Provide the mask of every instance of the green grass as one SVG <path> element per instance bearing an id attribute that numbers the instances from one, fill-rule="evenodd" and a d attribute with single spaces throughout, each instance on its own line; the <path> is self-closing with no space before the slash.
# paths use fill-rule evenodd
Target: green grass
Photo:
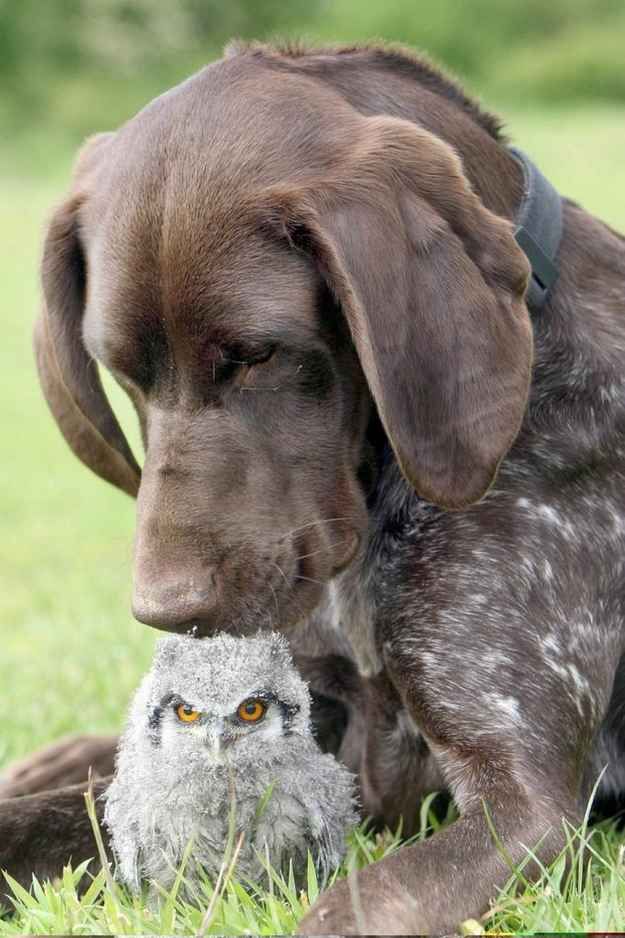
<path id="1" fill-rule="evenodd" d="M 0 699 L 4 712 L 0 749 L 0 766 L 68 732 L 114 732 L 119 728 L 131 693 L 150 660 L 156 633 L 132 621 L 129 608 L 134 506 L 130 500 L 93 476 L 74 459 L 55 428 L 39 392 L 30 347 L 31 328 L 38 301 L 37 264 L 43 220 L 66 183 L 70 155 L 57 143 L 48 156 L 44 140 L 33 134 L 31 149 L 10 162 L 6 155 L 0 163 L 0 362 L 2 381 L 0 412 L 3 444 L 0 474 Z M 536 111 L 514 101 L 501 109 L 513 138 L 531 154 L 560 189 L 617 227 L 625 230 L 625 124 L 623 108 Z M 609 902 L 620 903 L 621 920 L 611 919 L 613 927 L 625 922 L 621 838 L 609 830 L 597 838 L 599 856 L 592 867 L 597 880 L 563 896 L 557 869 L 536 894 L 526 890 L 518 900 L 502 898 L 506 923 L 514 922 L 514 930 L 555 929 L 554 922 L 569 920 L 577 930 L 608 928 Z M 106 886 L 92 888 L 93 909 L 71 898 L 71 876 L 57 889 L 39 893 L 6 928 L 22 931 L 38 920 L 38 930 L 84 930 L 107 931 L 118 930 L 184 931 L 186 911 L 178 912 L 175 921 L 146 922 L 126 908 L 128 927 L 113 929 Z M 127 404 L 117 392 L 114 400 L 133 440 L 138 438 Z"/>
<path id="2" fill-rule="evenodd" d="M 145 895 L 133 896 L 113 880 L 104 857 L 102 870 L 94 878 L 85 873 L 86 862 L 73 871 L 69 866 L 55 884 L 34 882 L 30 894 L 8 876 L 7 880 L 10 896 L 5 923 L 0 916 L 0 936 L 18 931 L 34 934 L 62 933 L 197 934 L 290 934 L 317 897 L 321 889 L 310 853 L 305 882 L 296 884 L 292 874 L 283 876 L 266 864 L 269 883 L 263 886 L 237 881 L 235 877 L 237 849 L 233 825 L 219 875 L 214 885 L 208 878 L 191 885 L 185 875 L 185 860 L 181 865 L 170 891 L 161 890 L 157 902 Z M 330 883 L 396 851 L 402 844 L 399 831 L 375 835 L 368 833 L 364 824 L 351 833 L 344 865 L 331 877 Z M 441 824 L 430 811 L 428 798 L 421 813 L 421 829 L 411 842 L 421 840 Z M 88 798 L 87 803 L 97 839 L 100 835 L 94 817 L 93 801 Z M 181 899 L 183 887 L 194 897 Z"/>
<path id="3" fill-rule="evenodd" d="M 95 877 L 85 872 L 86 862 L 73 870 L 68 866 L 54 883 L 34 881 L 28 892 L 8 876 L 5 905 L 0 907 L 0 935 L 25 934 L 61 934 L 270 935 L 291 933 L 319 895 L 320 887 L 310 855 L 305 883 L 296 885 L 291 875 L 282 876 L 268 866 L 269 884 L 265 887 L 236 880 L 236 847 L 231 844 L 215 884 L 206 879 L 192 886 L 185 877 L 184 860 L 170 892 L 161 891 L 156 902 L 145 894 L 133 896 L 115 882 L 105 865 Z M 490 910 L 478 920 L 468 919 L 458 923 L 459 934 L 544 933 L 620 930 L 625 919 L 625 874 L 622 837 L 608 822 L 589 830 L 585 822 L 578 830 L 566 829 L 566 845 L 557 859 L 547 867 L 539 865 L 541 876 L 531 883 L 524 876 L 524 863 L 511 868 L 509 880 L 494 898 Z M 408 843 L 419 842 L 453 819 L 453 814 L 440 822 L 431 811 L 429 797 L 422 806 L 420 832 L 409 842 L 402 841 L 399 831 L 373 835 L 363 824 L 350 835 L 346 859 L 329 884 L 397 851 Z M 193 898 L 182 899 L 182 888 L 189 889 Z M 529 850 L 526 862 L 534 855 Z"/>
<path id="4" fill-rule="evenodd" d="M 37 267 L 42 221 L 65 185 L 64 172 L 49 180 L 21 177 L 18 167 L 1 181 L 0 257 L 2 390 L 0 401 L 0 422 L 4 443 L 0 465 L 0 624 L 3 652 L 0 662 L 0 697 L 11 714 L 0 738 L 0 764 L 46 741 L 81 727 L 87 731 L 99 731 L 118 726 L 130 693 L 150 659 L 155 633 L 132 624 L 129 611 L 130 577 L 134 507 L 132 501 L 84 470 L 69 452 L 47 410 L 38 387 L 31 351 L 31 327 L 38 303 Z"/>

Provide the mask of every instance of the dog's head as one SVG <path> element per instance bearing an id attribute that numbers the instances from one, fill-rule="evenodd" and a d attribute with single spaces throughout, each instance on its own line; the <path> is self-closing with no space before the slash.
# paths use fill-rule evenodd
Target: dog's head
<path id="1" fill-rule="evenodd" d="M 219 62 L 156 101 L 116 133 L 90 139 L 78 159 L 71 194 L 50 220 L 43 256 L 44 307 L 35 336 L 41 382 L 54 415 L 73 451 L 101 476 L 138 498 L 134 610 L 139 620 L 162 627 L 207 632 L 234 625 L 247 632 L 271 621 L 285 628 L 312 610 L 327 582 L 353 559 L 364 540 L 368 522 L 365 478 L 378 440 L 388 438 L 403 473 L 421 496 L 445 507 L 461 508 L 484 495 L 519 428 L 528 395 L 532 336 L 523 298 L 529 269 L 507 221 L 489 212 L 470 188 L 455 152 L 442 140 L 407 120 L 359 114 L 340 94 L 319 80 L 282 69 L 256 55 Z M 94 361 L 108 368 L 134 401 L 144 434 L 145 464 L 140 471 L 102 390 Z"/>

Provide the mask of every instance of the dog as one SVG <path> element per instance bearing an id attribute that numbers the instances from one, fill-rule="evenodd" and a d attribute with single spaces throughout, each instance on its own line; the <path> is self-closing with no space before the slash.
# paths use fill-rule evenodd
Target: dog
<path id="1" fill-rule="evenodd" d="M 444 830 L 358 873 L 358 917 L 346 881 L 325 891 L 300 925 L 304 933 L 417 932 L 452 932 L 462 919 L 481 914 L 510 872 L 499 846 L 517 863 L 531 846 L 542 863 L 554 859 L 566 840 L 563 819 L 575 825 L 604 765 L 597 798 L 615 804 L 624 786 L 625 335 L 625 239 L 568 199 L 560 202 L 551 287 L 535 310 L 529 301 L 538 257 L 516 236 L 516 219 L 527 195 L 524 165 L 507 145 L 498 122 L 444 75 L 408 51 L 388 46 L 326 49 L 238 44 L 220 60 L 159 98 L 116 132 L 91 138 L 77 160 L 71 192 L 51 218 L 42 261 L 44 307 L 34 337 L 41 382 L 54 417 L 75 454 L 96 473 L 137 499 L 133 611 L 139 622 L 171 631 L 281 628 L 314 673 L 322 698 L 343 707 L 345 760 L 360 767 L 364 805 L 383 818 L 411 810 L 424 787 L 447 786 L 461 816 Z M 0 867 L 46 869 L 62 855 L 92 856 L 79 785 L 3 801 L 0 810 Z M 140 470 L 105 397 L 93 361 L 103 364 L 129 394 L 139 415 L 146 455 Z M 72 743 L 51 759 L 62 768 Z"/>

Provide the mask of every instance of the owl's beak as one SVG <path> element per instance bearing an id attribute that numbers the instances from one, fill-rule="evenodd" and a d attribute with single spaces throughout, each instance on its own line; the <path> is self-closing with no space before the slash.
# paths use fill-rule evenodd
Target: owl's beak
<path id="1" fill-rule="evenodd" d="M 221 743 L 221 737 L 217 734 L 209 734 L 207 738 L 207 743 L 209 750 L 214 757 L 218 757 L 220 755 L 222 746 Z"/>
<path id="2" fill-rule="evenodd" d="M 211 757 L 216 760 L 219 760 L 225 750 L 229 745 L 232 740 L 228 733 L 223 720 L 218 720 L 207 727 L 206 738 L 206 745 L 209 750 Z"/>
<path id="3" fill-rule="evenodd" d="M 218 723 L 214 724 L 209 727 L 206 736 L 206 744 L 211 754 L 214 758 L 218 758 L 221 754 L 223 746 L 223 725 L 221 721 Z"/>

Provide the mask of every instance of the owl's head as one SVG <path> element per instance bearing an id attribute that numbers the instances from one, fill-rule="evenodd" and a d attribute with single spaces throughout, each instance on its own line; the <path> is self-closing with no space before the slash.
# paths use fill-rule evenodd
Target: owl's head
<path id="1" fill-rule="evenodd" d="M 310 735 L 310 699 L 307 687 L 294 667 L 286 640 L 278 633 L 258 633 L 255 637 L 240 638 L 224 634 L 198 639 L 186 636 L 170 636 L 159 641 L 151 669 L 141 686 L 131 709 L 131 725 L 143 724 L 143 738 L 168 761 L 189 759 L 196 765 L 199 758 L 211 764 L 268 758 L 284 739 L 294 735 Z"/>

